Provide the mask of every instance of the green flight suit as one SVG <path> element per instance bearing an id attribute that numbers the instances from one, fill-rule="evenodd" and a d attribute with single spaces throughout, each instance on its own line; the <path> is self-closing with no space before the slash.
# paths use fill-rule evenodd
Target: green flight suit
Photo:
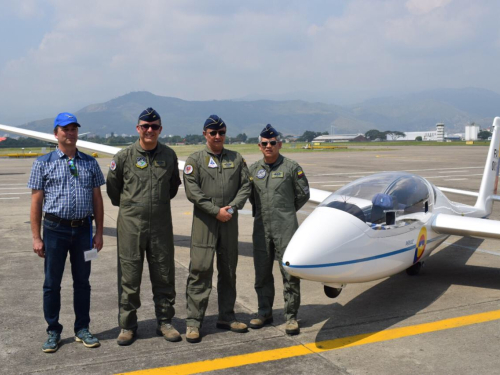
<path id="1" fill-rule="evenodd" d="M 137 329 L 137 310 L 140 306 L 140 289 L 145 253 L 149 266 L 157 322 L 170 322 L 175 313 L 174 307 L 175 299 L 175 271 L 173 234 L 170 201 L 177 193 L 180 182 L 177 157 L 174 151 L 167 146 L 159 143 L 153 155 L 143 150 L 138 140 L 136 143 L 124 149 L 115 155 L 107 176 L 107 193 L 113 205 L 119 206 L 117 225 L 118 267 L 119 324 L 122 329 Z"/>
<path id="2" fill-rule="evenodd" d="M 282 267 L 282 258 L 288 244 L 298 227 L 296 213 L 308 200 L 310 196 L 308 181 L 300 165 L 294 161 L 280 155 L 270 169 L 263 159 L 254 163 L 249 169 L 253 187 L 250 199 L 255 217 L 253 234 L 255 278 L 255 288 L 258 298 L 258 314 L 265 317 L 271 316 L 275 293 L 273 270 L 274 259 L 278 260 L 284 284 L 284 314 L 287 321 L 293 318 L 296 319 L 300 303 L 300 280 L 287 273 Z"/>
<path id="3" fill-rule="evenodd" d="M 238 214 L 237 210 L 243 207 L 251 191 L 248 169 L 244 160 L 239 153 L 223 148 L 220 159 L 205 146 L 205 149 L 191 154 L 186 161 L 184 172 L 184 183 L 187 197 L 194 205 L 191 241 L 189 274 L 187 282 L 186 294 L 187 300 L 187 326 L 201 327 L 212 286 L 213 264 L 214 255 L 217 253 L 219 320 L 230 322 L 235 320 L 234 306 L 236 299 L 236 270 L 238 258 Z M 235 210 L 231 219 L 224 223 L 216 219 L 219 209 L 226 206 L 230 206 Z"/>

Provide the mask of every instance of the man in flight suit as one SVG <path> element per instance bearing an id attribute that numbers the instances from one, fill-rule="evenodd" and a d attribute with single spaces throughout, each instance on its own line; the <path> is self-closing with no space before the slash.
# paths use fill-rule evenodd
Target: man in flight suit
<path id="1" fill-rule="evenodd" d="M 120 207 L 117 222 L 119 318 L 121 330 L 117 340 L 118 345 L 129 345 L 136 339 L 137 323 L 137 310 L 140 306 L 140 286 L 145 254 L 148 261 L 157 321 L 157 334 L 172 342 L 181 340 L 179 332 L 170 324 L 175 312 L 174 308 L 175 298 L 175 274 L 173 234 L 170 201 L 177 193 L 180 182 L 177 158 L 175 151 L 157 141 L 162 129 L 160 116 L 154 109 L 148 108 L 140 114 L 136 128 L 139 135 L 139 141 L 116 154 L 111 162 L 107 178 L 107 192 L 113 205 Z"/>
<path id="2" fill-rule="evenodd" d="M 275 293 L 273 270 L 274 259 L 278 260 L 284 284 L 284 314 L 287 322 L 285 327 L 286 333 L 292 335 L 300 332 L 297 317 L 300 301 L 300 280 L 287 273 L 282 267 L 282 258 L 287 246 L 298 226 L 296 213 L 308 200 L 310 196 L 307 178 L 299 164 L 281 155 L 279 151 L 282 146 L 279 133 L 269 123 L 263 130 L 259 137 L 259 147 L 264 156 L 262 160 L 255 162 L 250 168 L 250 174 L 253 186 L 252 194 L 250 198 L 254 211 L 253 249 L 255 273 L 255 288 L 258 299 L 258 312 L 255 318 L 250 321 L 250 327 L 256 329 L 260 328 L 273 321 L 272 310 Z"/>
<path id="3" fill-rule="evenodd" d="M 205 121 L 203 133 L 207 141 L 205 149 L 190 155 L 186 162 L 184 172 L 184 181 L 187 198 L 194 204 L 189 273 L 187 284 L 187 325 L 186 340 L 192 343 L 201 341 L 199 330 L 201 328 L 212 286 L 213 264 L 214 255 L 217 254 L 218 281 L 217 285 L 218 295 L 219 317 L 216 327 L 242 333 L 247 331 L 246 324 L 236 321 L 234 310 L 236 298 L 236 270 L 238 258 L 238 210 L 242 208 L 250 193 L 251 189 L 246 163 L 239 153 L 223 148 L 227 126 L 217 115 L 212 115 Z"/>

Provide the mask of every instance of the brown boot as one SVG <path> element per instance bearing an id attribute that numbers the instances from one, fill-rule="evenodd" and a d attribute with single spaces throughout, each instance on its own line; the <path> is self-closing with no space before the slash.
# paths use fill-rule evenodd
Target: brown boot
<path id="1" fill-rule="evenodd" d="M 296 335 L 300 333 L 299 325 L 297 321 L 298 320 L 291 318 L 293 319 L 288 320 L 285 326 L 285 332 L 290 335 Z"/>
<path id="2" fill-rule="evenodd" d="M 169 323 L 162 323 L 157 326 L 156 332 L 159 336 L 163 336 L 166 340 L 172 342 L 176 342 L 181 341 L 181 337 L 178 331 Z"/>
<path id="3" fill-rule="evenodd" d="M 197 343 L 201 341 L 201 337 L 199 332 L 199 328 L 198 327 L 194 327 L 188 326 L 186 332 L 186 341 L 190 343 Z"/>
<path id="4" fill-rule="evenodd" d="M 259 329 L 263 327 L 263 326 L 267 324 L 271 324 L 273 321 L 273 316 L 266 317 L 259 315 L 256 316 L 256 317 L 251 320 L 250 320 L 249 324 L 250 328 L 255 329 Z"/>
<path id="5" fill-rule="evenodd" d="M 216 325 L 217 328 L 222 329 L 230 330 L 233 332 L 240 333 L 244 333 L 248 331 L 247 326 L 247 325 L 241 322 L 236 321 L 230 322 L 221 321 L 219 320 Z"/>
<path id="6" fill-rule="evenodd" d="M 131 344 L 135 341 L 136 337 L 136 330 L 132 330 L 122 329 L 117 339 L 117 344 L 121 346 L 127 346 Z"/>

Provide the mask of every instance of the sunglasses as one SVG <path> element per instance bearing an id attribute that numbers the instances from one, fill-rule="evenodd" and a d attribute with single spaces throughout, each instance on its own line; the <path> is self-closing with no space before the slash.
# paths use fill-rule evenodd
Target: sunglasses
<path id="1" fill-rule="evenodd" d="M 267 147 L 268 144 L 272 145 L 270 146 L 275 146 L 277 143 L 277 141 L 269 141 L 271 142 L 262 141 L 261 144 L 263 147 Z"/>
<path id="2" fill-rule="evenodd" d="M 151 125 L 148 124 L 144 125 L 139 125 L 143 131 L 148 131 L 150 127 L 151 128 L 153 129 L 151 130 L 158 131 L 160 129 L 161 125 Z"/>
<path id="3" fill-rule="evenodd" d="M 75 164 L 73 159 L 68 159 L 68 164 L 71 175 L 75 177 L 78 177 L 78 172 Z"/>
<path id="4" fill-rule="evenodd" d="M 215 137 L 218 133 L 220 137 L 221 137 L 225 136 L 226 132 L 227 131 L 217 131 L 216 130 L 208 132 L 209 135 L 213 137 Z"/>

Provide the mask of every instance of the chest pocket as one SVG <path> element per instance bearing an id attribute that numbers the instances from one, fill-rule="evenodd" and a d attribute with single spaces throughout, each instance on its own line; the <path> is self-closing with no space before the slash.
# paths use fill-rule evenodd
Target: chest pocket
<path id="1" fill-rule="evenodd" d="M 166 167 L 166 163 L 159 163 L 155 162 L 152 167 L 153 173 L 155 177 L 155 180 L 158 185 L 158 196 L 159 202 L 164 203 L 168 203 L 170 200 L 170 182 L 172 171 Z M 157 164 L 161 164 L 163 166 L 158 166 Z"/>
<path id="2" fill-rule="evenodd" d="M 78 168 L 78 177 L 76 177 L 77 180 L 80 185 L 84 188 L 92 188 L 92 180 L 93 176 L 90 170 L 86 168 L 88 166 L 86 165 L 79 164 L 77 168 Z"/>

